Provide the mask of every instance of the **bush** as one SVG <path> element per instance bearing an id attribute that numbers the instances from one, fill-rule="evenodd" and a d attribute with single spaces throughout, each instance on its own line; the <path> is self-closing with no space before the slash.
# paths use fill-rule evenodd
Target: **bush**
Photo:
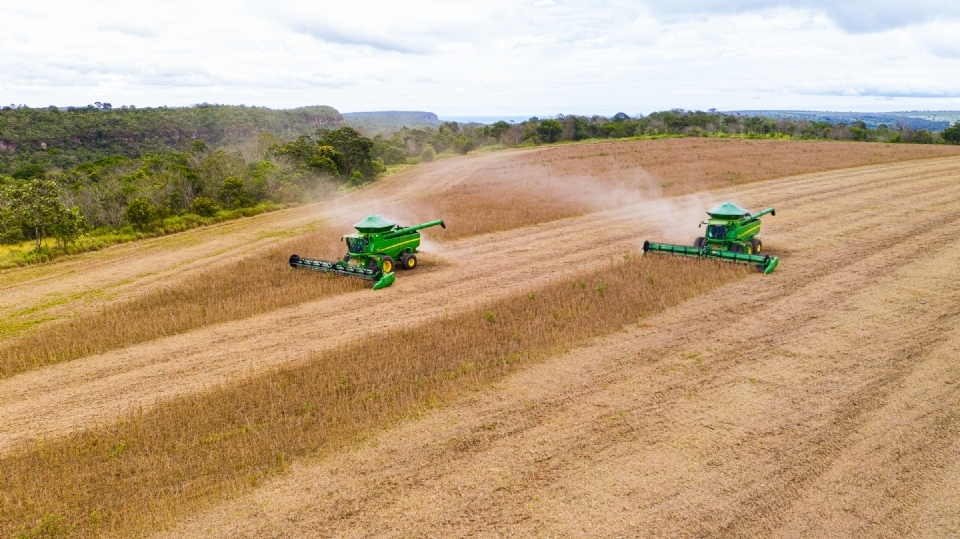
<path id="1" fill-rule="evenodd" d="M 124 219 L 142 232 L 153 220 L 154 216 L 154 209 L 145 197 L 139 197 L 130 202 L 124 213 Z"/>
<path id="2" fill-rule="evenodd" d="M 19 228 L 12 228 L 8 230 L 0 232 L 0 244 L 17 244 L 22 242 L 26 239 L 22 232 Z"/>
<path id="3" fill-rule="evenodd" d="M 252 204 L 252 200 L 245 187 L 243 180 L 234 176 L 225 179 L 220 189 L 219 197 L 227 207 L 234 208 L 244 207 Z"/>
<path id="4" fill-rule="evenodd" d="M 202 217 L 214 217 L 220 210 L 219 206 L 212 198 L 202 197 L 196 197 L 192 202 L 190 208 L 191 212 Z"/>
<path id="5" fill-rule="evenodd" d="M 363 184 L 365 180 L 364 177 L 360 171 L 354 171 L 348 180 L 345 185 L 348 187 L 357 187 Z"/>
<path id="6" fill-rule="evenodd" d="M 474 149 L 475 145 L 474 141 L 465 136 L 461 135 L 454 139 L 453 144 L 454 150 L 461 154 L 465 154 Z"/>
<path id="7" fill-rule="evenodd" d="M 946 142 L 950 144 L 960 144 L 960 120 L 942 131 L 940 134 L 941 138 Z"/>
<path id="8" fill-rule="evenodd" d="M 933 134 L 925 129 L 921 129 L 912 132 L 909 142 L 917 144 L 933 144 L 934 142 Z"/>
<path id="9" fill-rule="evenodd" d="M 436 153 L 434 149 L 431 145 L 427 145 L 421 154 L 421 160 L 424 162 L 429 162 L 434 160 L 436 156 Z"/>
<path id="10" fill-rule="evenodd" d="M 558 120 L 543 120 L 537 128 L 537 134 L 543 142 L 556 142 L 562 133 L 563 129 L 563 124 Z"/>
<path id="11" fill-rule="evenodd" d="M 297 184 L 285 182 L 277 189 L 274 195 L 274 201 L 282 203 L 299 203 L 304 202 L 307 198 L 302 188 Z"/>

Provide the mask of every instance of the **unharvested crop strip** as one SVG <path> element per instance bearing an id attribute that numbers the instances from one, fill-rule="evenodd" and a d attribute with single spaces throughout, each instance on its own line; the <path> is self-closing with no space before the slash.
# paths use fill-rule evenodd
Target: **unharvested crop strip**
<path id="1" fill-rule="evenodd" d="M 689 298 L 754 273 L 752 269 L 715 262 L 648 257 L 612 263 L 602 269 L 410 329 L 393 331 L 329 353 L 317 354 L 301 366 L 272 371 L 198 395 L 181 397 L 132 414 L 116 423 L 41 442 L 34 447 L 0 460 L 0 537 L 51 529 L 66 536 L 129 536 L 143 530 L 167 525 L 176 517 L 236 495 L 285 470 L 293 459 L 320 455 L 358 440 L 361 436 L 452 399 L 464 391 L 480 387 L 522 367 L 623 327 Z"/>

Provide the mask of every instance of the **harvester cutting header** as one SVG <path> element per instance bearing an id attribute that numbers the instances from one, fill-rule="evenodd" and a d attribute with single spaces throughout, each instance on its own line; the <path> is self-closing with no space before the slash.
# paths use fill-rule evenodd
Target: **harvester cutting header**
<path id="1" fill-rule="evenodd" d="M 398 261 L 402 269 L 414 269 L 418 263 L 416 255 L 420 244 L 420 235 L 419 230 L 438 225 L 446 229 L 445 223 L 441 219 L 408 227 L 402 227 L 377 215 L 371 215 L 353 226 L 358 232 L 343 236 L 340 241 L 345 241 L 348 251 L 342 260 L 334 262 L 301 258 L 295 254 L 290 256 L 289 263 L 292 268 L 304 268 L 322 272 L 354 277 L 374 281 L 373 290 L 389 287 L 395 280 L 394 269 Z"/>
<path id="2" fill-rule="evenodd" d="M 755 213 L 751 213 L 731 202 L 727 202 L 706 212 L 711 218 L 700 223 L 700 226 L 707 225 L 705 236 L 696 238 L 693 247 L 650 242 L 645 240 L 643 247 L 644 253 L 652 251 L 692 257 L 712 258 L 739 263 L 754 264 L 765 274 L 772 273 L 779 263 L 779 258 L 760 254 L 764 248 L 762 242 L 758 237 L 761 225 L 760 218 L 766 214 L 775 215 L 775 209 L 771 207 Z"/>

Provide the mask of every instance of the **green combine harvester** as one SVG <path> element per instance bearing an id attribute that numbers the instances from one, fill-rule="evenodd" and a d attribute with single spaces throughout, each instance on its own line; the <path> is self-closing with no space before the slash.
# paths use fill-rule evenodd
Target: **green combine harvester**
<path id="1" fill-rule="evenodd" d="M 699 224 L 707 225 L 706 236 L 696 238 L 693 247 L 650 242 L 645 240 L 643 247 L 644 253 L 653 251 L 691 257 L 712 258 L 738 263 L 752 264 L 765 274 L 772 273 L 779 263 L 779 258 L 761 254 L 763 247 L 762 241 L 757 237 L 761 226 L 760 218 L 766 214 L 775 215 L 775 209 L 772 207 L 753 214 L 731 202 L 727 202 L 706 212 L 711 218 Z"/>
<path id="2" fill-rule="evenodd" d="M 441 219 L 409 227 L 402 227 L 377 215 L 371 215 L 354 225 L 358 233 L 345 235 L 340 240 L 346 242 L 348 251 L 342 260 L 334 262 L 301 258 L 295 254 L 290 256 L 289 263 L 292 268 L 303 268 L 328 273 L 360 278 L 374 282 L 373 290 L 385 288 L 394 283 L 395 279 L 394 269 L 398 261 L 401 268 L 414 269 L 418 263 L 416 255 L 421 242 L 419 230 L 438 225 L 446 229 L 445 223 Z"/>

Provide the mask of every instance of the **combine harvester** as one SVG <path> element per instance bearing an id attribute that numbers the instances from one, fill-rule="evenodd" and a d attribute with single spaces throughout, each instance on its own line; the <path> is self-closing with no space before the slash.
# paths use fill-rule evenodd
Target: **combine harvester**
<path id="1" fill-rule="evenodd" d="M 696 238 L 693 247 L 650 242 L 645 240 L 643 247 L 644 254 L 651 251 L 691 257 L 712 258 L 738 263 L 753 264 L 765 274 L 772 273 L 779 263 L 779 258 L 760 254 L 764 248 L 758 236 L 761 226 L 760 217 L 767 214 L 774 215 L 776 210 L 772 207 L 753 214 L 731 202 L 727 202 L 707 212 L 710 218 L 699 225 L 707 225 L 705 237 Z"/>
<path id="2" fill-rule="evenodd" d="M 374 281 L 373 290 L 385 288 L 393 284 L 395 277 L 393 271 L 398 260 L 401 268 L 414 269 L 417 264 L 416 254 L 420 245 L 420 235 L 419 230 L 438 225 L 446 229 L 445 223 L 441 219 L 409 227 L 402 227 L 377 215 L 371 215 L 354 225 L 358 233 L 342 236 L 341 241 L 346 241 L 348 252 L 341 261 L 333 262 L 301 258 L 295 254 L 290 256 L 289 263 L 292 268 L 304 268 L 322 272 L 361 278 L 367 280 Z"/>

